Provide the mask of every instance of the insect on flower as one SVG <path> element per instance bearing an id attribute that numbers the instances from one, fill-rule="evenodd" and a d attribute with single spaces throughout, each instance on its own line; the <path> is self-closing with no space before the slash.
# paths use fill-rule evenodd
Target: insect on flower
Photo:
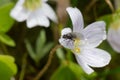
<path id="1" fill-rule="evenodd" d="M 84 27 L 83 18 L 81 12 L 76 8 L 69 7 L 68 6 L 67 11 L 72 21 L 73 25 L 73 31 L 69 28 L 64 28 L 61 33 L 61 36 L 59 40 L 60 44 L 66 48 L 71 49 L 71 50 L 74 54 L 77 60 L 77 61 L 81 66 L 86 73 L 89 74 L 93 72 L 94 70 L 90 67 L 102 67 L 106 65 L 110 62 L 111 58 L 110 54 L 107 52 L 101 49 L 96 48 L 102 41 L 106 39 L 105 22 L 103 21 L 98 21 L 93 23 L 89 25 L 85 28 Z"/>
<path id="2" fill-rule="evenodd" d="M 68 39 L 72 40 L 77 37 L 76 36 L 76 35 L 73 34 L 73 33 L 69 33 L 64 35 L 63 36 L 64 39 Z"/>

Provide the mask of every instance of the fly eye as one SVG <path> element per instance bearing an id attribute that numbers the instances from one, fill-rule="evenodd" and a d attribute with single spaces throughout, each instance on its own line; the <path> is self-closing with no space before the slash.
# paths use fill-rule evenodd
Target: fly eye
<path id="1" fill-rule="evenodd" d="M 64 35 L 63 36 L 64 39 L 74 40 L 74 38 L 76 38 L 75 34 L 69 33 Z"/>
<path id="2" fill-rule="evenodd" d="M 61 37 L 66 38 L 67 35 L 64 35 Z"/>
<path id="3" fill-rule="evenodd" d="M 72 41 L 72 35 L 71 34 L 70 34 L 63 35 L 63 38 L 66 39 L 71 39 Z"/>

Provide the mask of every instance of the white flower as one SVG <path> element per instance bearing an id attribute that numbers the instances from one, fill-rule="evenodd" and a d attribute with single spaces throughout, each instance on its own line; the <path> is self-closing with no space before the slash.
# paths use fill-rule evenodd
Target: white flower
<path id="1" fill-rule="evenodd" d="M 83 18 L 81 12 L 76 8 L 69 7 L 68 9 L 67 7 L 67 11 L 70 16 L 71 19 L 73 24 L 73 31 L 69 28 L 64 28 L 61 33 L 61 38 L 59 40 L 60 44 L 67 48 L 71 49 L 75 55 L 76 58 L 78 63 L 79 63 L 85 72 L 88 74 L 92 73 L 94 70 L 90 67 L 102 67 L 106 65 L 110 62 L 111 58 L 111 57 L 108 52 L 105 51 L 100 49 L 96 48 L 102 41 L 106 39 L 105 25 L 106 24 L 102 21 L 95 22 L 89 25 L 85 28 L 84 27 Z"/>
<path id="2" fill-rule="evenodd" d="M 57 22 L 57 18 L 56 15 L 51 7 L 46 3 L 48 0 L 18 0 L 17 4 L 16 5 L 12 10 L 10 14 L 11 16 L 12 17 L 18 21 L 19 22 L 25 21 L 26 19 L 27 23 L 27 27 L 31 28 L 38 25 L 41 26 L 43 26 L 48 27 L 50 23 L 49 20 L 50 19 L 55 22 Z"/>
<path id="3" fill-rule="evenodd" d="M 118 20 L 116 21 L 113 22 L 113 24 L 112 22 L 108 31 L 108 38 L 107 39 L 110 44 L 115 51 L 119 53 L 120 53 L 120 40 L 119 42 L 120 38 L 120 21 Z"/>

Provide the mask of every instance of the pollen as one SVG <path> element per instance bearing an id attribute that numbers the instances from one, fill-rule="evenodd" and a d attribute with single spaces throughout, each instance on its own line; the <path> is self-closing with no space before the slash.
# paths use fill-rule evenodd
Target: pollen
<path id="1" fill-rule="evenodd" d="M 78 53 L 80 53 L 80 47 L 79 49 L 80 39 L 74 39 L 74 47 L 73 52 Z"/>
<path id="2" fill-rule="evenodd" d="M 80 48 L 75 48 L 74 52 L 76 53 L 80 53 Z"/>
<path id="3" fill-rule="evenodd" d="M 74 45 L 77 46 L 79 45 L 80 41 L 80 39 L 74 39 Z"/>

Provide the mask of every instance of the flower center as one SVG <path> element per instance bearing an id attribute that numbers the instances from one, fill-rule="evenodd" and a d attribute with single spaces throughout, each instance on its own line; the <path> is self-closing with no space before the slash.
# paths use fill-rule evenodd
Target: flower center
<path id="1" fill-rule="evenodd" d="M 33 11 L 37 9 L 41 6 L 41 0 L 25 0 L 24 4 L 22 5 L 27 9 Z"/>
<path id="2" fill-rule="evenodd" d="M 112 29 L 117 30 L 120 28 L 120 21 L 118 20 L 116 21 L 115 21 L 110 25 Z"/>
<path id="3" fill-rule="evenodd" d="M 69 33 L 62 36 L 62 37 L 66 42 L 67 40 L 66 45 L 69 46 L 67 47 L 71 49 L 73 53 L 80 53 L 81 49 L 80 51 L 80 46 L 83 46 L 85 44 L 84 37 L 81 33 L 77 33 L 73 32 L 75 33 Z"/>
<path id="4" fill-rule="evenodd" d="M 80 53 L 80 49 L 79 45 L 80 43 L 80 39 L 76 38 L 74 40 L 74 47 L 73 52 L 76 53 Z"/>

